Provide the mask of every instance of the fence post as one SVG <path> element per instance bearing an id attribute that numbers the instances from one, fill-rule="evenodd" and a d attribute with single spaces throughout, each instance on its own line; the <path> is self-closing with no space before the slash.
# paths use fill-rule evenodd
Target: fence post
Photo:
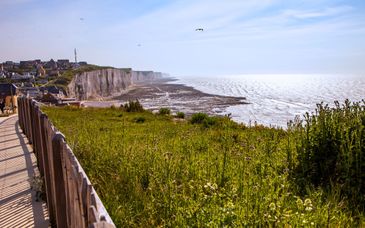
<path id="1" fill-rule="evenodd" d="M 18 117 L 19 125 L 22 130 L 23 126 L 22 128 L 22 122 L 21 107 L 20 109 L 21 105 L 21 97 L 18 97 L 18 107 L 19 105 L 18 112 Z"/>
<path id="2" fill-rule="evenodd" d="M 47 201 L 49 212 L 51 223 L 54 223 L 56 218 L 55 217 L 55 210 L 52 192 L 52 173 L 51 169 L 52 169 L 51 163 L 52 161 L 49 155 L 50 154 L 48 145 L 48 137 L 50 133 L 49 131 L 48 133 L 48 120 L 47 116 L 43 113 L 41 113 L 40 116 L 40 121 L 42 144 L 43 163 L 44 171 L 45 188 L 46 188 Z"/>
<path id="3" fill-rule="evenodd" d="M 67 227 L 66 201 L 65 186 L 63 169 L 62 158 L 63 154 L 62 149 L 63 151 L 64 136 L 60 132 L 56 132 L 52 139 L 53 162 L 54 177 L 55 183 L 55 197 L 57 201 L 56 206 L 56 219 L 57 227 Z"/>
<path id="4" fill-rule="evenodd" d="M 37 141 L 37 152 L 38 158 L 37 162 L 41 176 L 44 177 L 44 155 L 42 143 L 43 139 L 42 138 L 42 134 L 41 129 L 42 131 L 41 124 L 41 113 L 40 109 L 38 105 L 36 105 L 35 108 L 35 125 Z"/>
<path id="5" fill-rule="evenodd" d="M 26 134 L 28 138 L 29 144 L 33 144 L 32 130 L 31 127 L 32 129 L 31 123 L 32 119 L 31 118 L 31 105 L 30 103 L 31 101 L 28 97 L 26 100 L 26 105 L 27 109 L 26 107 L 27 123 L 27 130 Z"/>

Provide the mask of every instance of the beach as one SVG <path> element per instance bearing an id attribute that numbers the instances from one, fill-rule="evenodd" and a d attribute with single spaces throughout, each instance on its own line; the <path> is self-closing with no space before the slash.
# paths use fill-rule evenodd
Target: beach
<path id="1" fill-rule="evenodd" d="M 227 114 L 226 109 L 231 106 L 248 104 L 245 97 L 225 96 L 206 93 L 197 90 L 192 87 L 177 83 L 174 79 L 168 78 L 164 78 L 135 84 L 124 93 L 118 96 L 105 98 L 104 100 L 83 101 L 82 104 L 87 107 L 109 107 L 113 105 L 118 107 L 123 104 L 131 100 L 133 101 L 138 99 L 145 109 L 153 111 L 157 111 L 161 108 L 169 108 L 174 113 L 179 112 L 183 112 L 188 115 L 199 112 L 203 112 L 212 115 L 222 115 Z"/>

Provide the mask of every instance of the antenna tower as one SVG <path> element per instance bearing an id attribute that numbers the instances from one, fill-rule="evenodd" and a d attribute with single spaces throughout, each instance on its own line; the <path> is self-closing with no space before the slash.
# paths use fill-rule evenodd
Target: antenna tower
<path id="1" fill-rule="evenodd" d="M 75 63 L 79 63 L 77 61 L 77 51 L 75 47 L 74 51 L 75 59 Z"/>

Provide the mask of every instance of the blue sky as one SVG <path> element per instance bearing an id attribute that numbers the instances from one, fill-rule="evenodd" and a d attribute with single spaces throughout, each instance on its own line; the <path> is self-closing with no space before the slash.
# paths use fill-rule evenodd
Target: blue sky
<path id="1" fill-rule="evenodd" d="M 174 75 L 207 75 L 261 73 L 279 74 L 284 73 L 346 73 L 365 74 L 365 1 L 361 0 L 187 0 L 106 0 L 102 1 L 88 0 L 0 0 L 0 61 L 11 60 L 15 61 L 39 58 L 44 59 L 73 58 L 73 48 L 77 48 L 80 60 L 101 65 L 111 65 L 117 67 L 130 67 L 141 70 L 154 70 L 168 72 Z M 195 28 L 204 28 L 204 32 L 196 32 Z"/>

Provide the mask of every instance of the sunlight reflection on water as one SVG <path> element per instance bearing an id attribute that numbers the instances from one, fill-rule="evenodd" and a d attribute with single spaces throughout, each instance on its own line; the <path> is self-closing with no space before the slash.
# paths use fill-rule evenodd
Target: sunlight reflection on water
<path id="1" fill-rule="evenodd" d="M 232 118 L 237 121 L 247 123 L 256 121 L 261 124 L 278 126 L 283 127 L 287 127 L 287 121 L 292 120 L 297 115 L 301 116 L 307 112 L 314 112 L 317 103 L 324 102 L 332 105 L 335 100 L 342 102 L 346 99 L 353 101 L 360 101 L 365 98 L 365 76 L 343 75 L 271 75 L 268 74 L 264 75 L 236 75 L 213 77 L 179 77 L 178 83 L 182 83 L 193 87 L 204 92 L 221 95 L 245 97 L 252 104 L 227 107 L 226 113 L 232 113 Z"/>

